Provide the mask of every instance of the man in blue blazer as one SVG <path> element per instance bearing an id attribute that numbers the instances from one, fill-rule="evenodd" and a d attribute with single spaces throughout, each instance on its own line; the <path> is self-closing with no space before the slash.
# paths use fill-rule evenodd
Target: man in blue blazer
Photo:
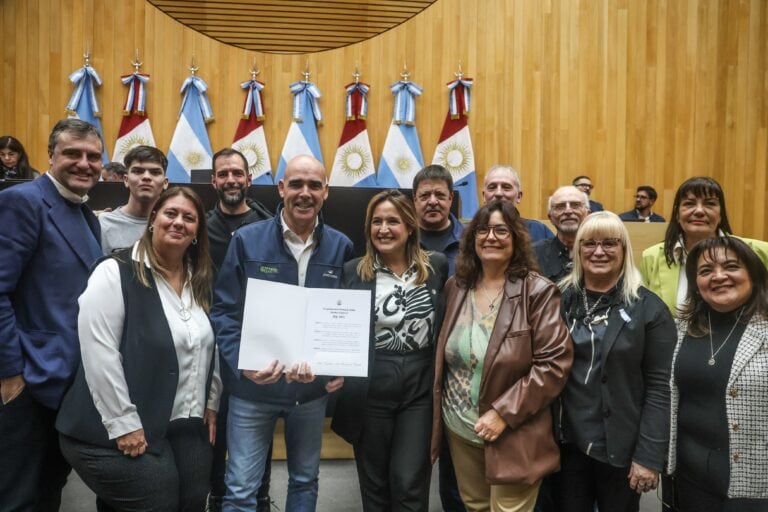
<path id="1" fill-rule="evenodd" d="M 0 473 L 0 495 L 4 510 L 58 511 L 63 487 L 70 469 L 60 453 L 54 423 L 61 400 L 74 375 L 80 359 L 77 330 L 78 298 L 85 287 L 91 266 L 101 255 L 99 223 L 85 202 L 89 191 L 99 179 L 102 167 L 102 142 L 95 127 L 79 119 L 66 119 L 57 123 L 50 136 L 48 147 L 50 171 L 37 180 L 9 188 L 0 193 L 0 344 L 0 455 L 3 464 Z"/>

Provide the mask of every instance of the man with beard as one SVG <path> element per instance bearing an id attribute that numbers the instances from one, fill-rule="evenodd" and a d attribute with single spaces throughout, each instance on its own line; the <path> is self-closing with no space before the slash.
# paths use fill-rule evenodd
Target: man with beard
<path id="1" fill-rule="evenodd" d="M 219 198 L 215 208 L 209 211 L 206 217 L 208 229 L 210 254 L 215 274 L 217 273 L 225 257 L 230 240 L 235 231 L 240 227 L 258 221 L 272 218 L 272 214 L 260 203 L 247 197 L 247 190 L 251 183 L 247 160 L 243 154 L 233 148 L 226 148 L 217 152 L 213 157 L 213 167 L 212 184 Z M 225 386 L 217 416 L 217 430 L 211 474 L 211 487 L 206 510 L 210 512 L 219 511 L 226 489 L 224 480 L 226 463 L 227 445 L 226 431 L 229 399 L 229 391 Z M 270 508 L 269 490 L 271 470 L 271 445 L 266 460 L 265 469 L 257 499 L 257 512 L 268 512 Z"/>
<path id="2" fill-rule="evenodd" d="M 113 211 L 101 213 L 98 218 L 101 228 L 101 242 L 103 254 L 108 255 L 115 251 L 130 247 L 142 236 L 147 226 L 147 222 L 153 207 L 157 199 L 168 186 L 168 180 L 166 174 L 168 160 L 163 152 L 156 148 L 148 146 L 136 146 L 127 153 L 124 159 L 126 172 L 121 180 L 129 191 L 129 198 L 126 204 L 117 208 Z"/>
<path id="3" fill-rule="evenodd" d="M 580 224 L 589 213 L 588 204 L 588 196 L 574 186 L 565 186 L 557 189 L 549 199 L 548 204 L 548 216 L 556 230 L 556 238 L 538 241 L 533 245 L 534 251 L 540 267 L 540 273 L 554 282 L 558 281 L 567 275 L 573 267 L 572 259 L 574 240 Z"/>
<path id="4" fill-rule="evenodd" d="M 227 248 L 234 232 L 240 227 L 254 222 L 272 218 L 272 213 L 260 203 L 247 197 L 247 191 L 251 184 L 251 176 L 248 170 L 248 164 L 244 155 L 233 148 L 226 148 L 217 152 L 213 157 L 213 165 L 212 184 L 218 195 L 219 199 L 215 208 L 209 211 L 206 218 L 208 229 L 211 258 L 214 268 L 217 273 L 226 254 Z"/>
<path id="5" fill-rule="evenodd" d="M 636 190 L 635 201 L 635 209 L 619 214 L 620 219 L 625 222 L 665 222 L 665 218 L 657 214 L 652 211 L 654 205 L 657 199 L 658 195 L 655 189 L 650 186 L 638 186 Z"/>

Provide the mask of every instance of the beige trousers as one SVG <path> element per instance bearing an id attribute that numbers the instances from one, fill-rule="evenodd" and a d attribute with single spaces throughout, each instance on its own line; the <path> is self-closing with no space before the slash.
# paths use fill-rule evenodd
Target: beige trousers
<path id="1" fill-rule="evenodd" d="M 445 428 L 444 432 L 447 438 L 452 459 L 456 474 L 460 494 L 467 510 L 471 512 L 530 512 L 534 509 L 541 480 L 532 485 L 516 484 L 504 484 L 490 485 L 485 480 L 485 470 L 484 447 L 473 444 Z"/>

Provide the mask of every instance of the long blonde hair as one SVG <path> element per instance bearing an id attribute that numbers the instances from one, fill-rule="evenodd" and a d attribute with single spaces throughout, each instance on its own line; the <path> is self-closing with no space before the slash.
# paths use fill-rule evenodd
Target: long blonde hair
<path id="1" fill-rule="evenodd" d="M 573 270 L 558 283 L 563 292 L 570 289 L 577 291 L 581 289 L 584 276 L 580 250 L 580 240 L 610 238 L 617 238 L 621 241 L 623 256 L 623 264 L 620 276 L 622 300 L 627 304 L 635 302 L 639 297 L 638 291 L 642 284 L 642 278 L 634 263 L 632 249 L 629 234 L 623 222 L 616 214 L 606 211 L 600 211 L 588 215 L 577 231 L 574 244 Z"/>
<path id="2" fill-rule="evenodd" d="M 357 271 L 363 281 L 372 281 L 375 277 L 375 264 L 377 252 L 371 240 L 371 225 L 374 211 L 378 205 L 384 202 L 388 202 L 394 206 L 405 225 L 412 230 L 407 240 L 405 249 L 408 265 L 415 265 L 417 271 L 416 284 L 420 285 L 426 282 L 431 268 L 427 251 L 421 248 L 420 241 L 420 231 L 417 216 L 411 199 L 396 189 L 390 189 L 378 193 L 370 200 L 366 211 L 365 226 L 366 252 L 357 266 Z"/>

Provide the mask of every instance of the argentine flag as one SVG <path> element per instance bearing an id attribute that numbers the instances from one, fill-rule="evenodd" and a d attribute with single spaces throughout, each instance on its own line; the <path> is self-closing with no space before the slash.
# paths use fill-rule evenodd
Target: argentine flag
<path id="1" fill-rule="evenodd" d="M 451 173 L 454 183 L 454 191 L 459 193 L 461 200 L 461 218 L 466 219 L 471 219 L 479 207 L 474 157 L 467 116 L 470 109 L 470 100 L 469 89 L 474 81 L 470 78 L 460 78 L 449 83 L 449 110 L 446 117 L 435 152 L 432 163 L 441 165 Z"/>
<path id="2" fill-rule="evenodd" d="M 235 133 L 232 148 L 238 150 L 246 157 L 253 184 L 273 184 L 272 171 L 263 123 L 265 117 L 261 93 L 265 85 L 254 78 L 252 80 L 242 83 L 241 87 L 247 90 L 243 112 Z"/>
<path id="3" fill-rule="evenodd" d="M 377 186 L 384 188 L 411 188 L 414 175 L 424 166 L 424 160 L 415 123 L 415 97 L 421 95 L 423 89 L 415 83 L 405 80 L 401 80 L 393 84 L 390 88 L 395 96 L 394 114 L 384 146 L 379 164 L 377 176 Z"/>
<path id="4" fill-rule="evenodd" d="M 86 58 L 86 64 L 81 68 L 75 71 L 69 75 L 69 79 L 75 86 L 73 93 L 66 107 L 67 113 L 69 118 L 77 118 L 87 122 L 96 127 L 102 142 L 102 162 L 105 164 L 109 162 L 106 145 L 104 142 L 103 132 L 100 120 L 100 112 L 95 92 L 95 87 L 101 85 L 102 81 L 98 73 L 93 67 L 89 65 Z"/>
<path id="5" fill-rule="evenodd" d="M 331 172 L 329 183 L 332 186 L 376 187 L 376 178 L 373 158 L 365 120 L 367 116 L 367 94 L 370 88 L 368 84 L 357 82 L 345 86 L 347 93 L 345 110 L 346 118 Z"/>
<path id="6" fill-rule="evenodd" d="M 196 169 L 212 169 L 212 153 L 211 145 L 206 128 L 206 122 L 213 121 L 213 114 L 206 94 L 207 86 L 203 79 L 191 74 L 185 81 L 180 91 L 185 94 L 183 100 L 179 119 L 173 135 L 168 153 L 168 164 L 167 175 L 170 182 L 181 183 L 189 183 L 191 179 L 191 170 Z"/>
<path id="7" fill-rule="evenodd" d="M 321 121 L 322 117 L 317 100 L 322 94 L 313 82 L 301 81 L 290 84 L 290 90 L 294 96 L 293 111 L 293 121 L 290 126 L 281 154 L 275 178 L 276 182 L 283 179 L 287 163 L 296 156 L 303 155 L 311 155 L 321 162 L 323 162 L 316 123 Z"/>

